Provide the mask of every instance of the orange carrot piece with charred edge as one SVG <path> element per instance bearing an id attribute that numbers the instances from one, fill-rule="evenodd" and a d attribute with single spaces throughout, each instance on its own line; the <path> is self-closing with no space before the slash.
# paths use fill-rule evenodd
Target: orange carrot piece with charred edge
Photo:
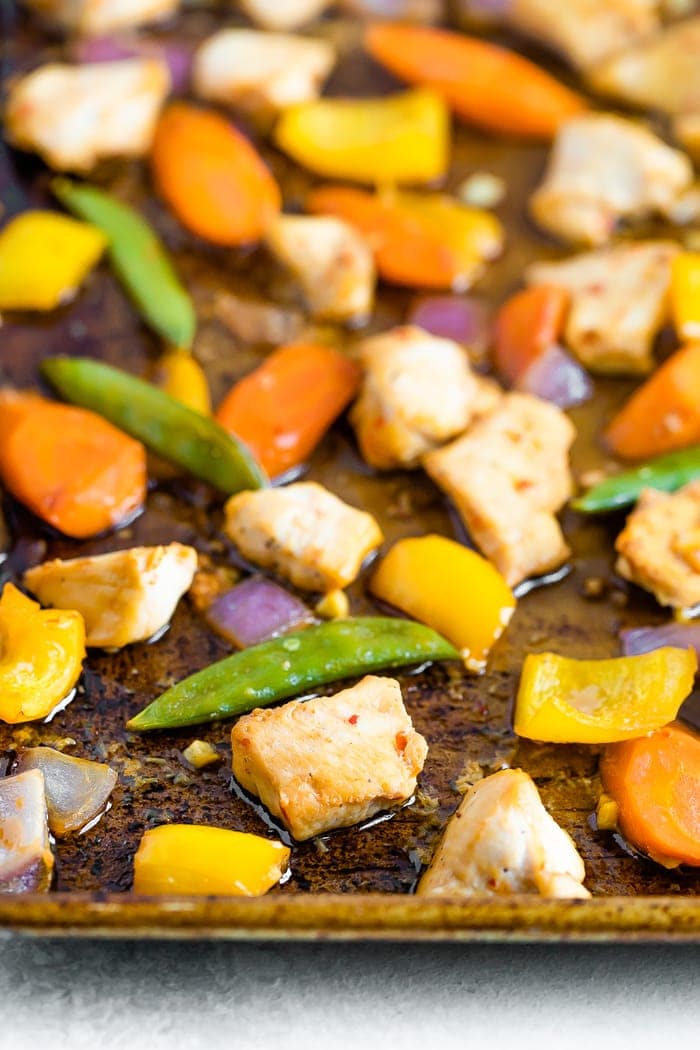
<path id="1" fill-rule="evenodd" d="M 625 459 L 644 459 L 683 448 L 700 442 L 700 344 L 692 344 L 675 352 L 631 397 L 614 418 L 605 431 L 604 438 L 607 444 L 616 455 Z"/>
<path id="2" fill-rule="evenodd" d="M 337 350 L 322 345 L 299 343 L 278 348 L 260 367 L 236 383 L 215 413 L 219 423 L 246 443 L 272 477 L 301 464 L 307 459 L 325 432 L 354 396 L 359 385 L 360 371 L 356 364 Z"/>
<path id="3" fill-rule="evenodd" d="M 143 446 L 99 416 L 87 410 L 49 401 L 35 395 L 5 392 L 0 397 L 0 477 L 9 491 L 38 516 L 66 535 L 79 539 L 94 536 L 130 518 L 144 503 L 146 492 L 146 458 Z"/>
<path id="4" fill-rule="evenodd" d="M 412 84 L 427 86 L 441 93 L 454 112 L 466 121 L 493 132 L 548 139 L 554 136 L 562 122 L 588 109 L 584 99 L 526 58 L 496 45 L 470 36 L 432 27 L 392 23 L 370 25 L 365 34 L 365 47 L 374 58 L 399 78 Z"/>
<path id="5" fill-rule="evenodd" d="M 190 231 L 213 243 L 229 246 L 254 242 L 260 238 L 270 220 L 281 208 L 280 190 L 271 173 L 250 142 L 222 115 L 182 102 L 172 104 L 165 110 L 156 127 L 151 158 L 153 175 L 157 190 L 179 219 Z"/>
<path id="6" fill-rule="evenodd" d="M 569 295 L 566 290 L 553 286 L 539 285 L 520 291 L 506 301 L 497 314 L 494 335 L 494 356 L 497 369 L 505 380 L 514 383 L 539 356 L 558 341 L 569 302 Z"/>
<path id="7" fill-rule="evenodd" d="M 700 866 L 700 736 L 675 723 L 644 737 L 607 746 L 601 761 L 601 775 L 605 791 L 613 798 L 619 808 L 618 823 L 621 831 L 631 844 L 662 864 L 670 867 L 682 863 Z"/>

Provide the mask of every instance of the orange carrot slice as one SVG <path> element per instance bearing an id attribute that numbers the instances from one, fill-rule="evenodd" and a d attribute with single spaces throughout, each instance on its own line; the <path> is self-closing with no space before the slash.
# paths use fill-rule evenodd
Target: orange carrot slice
<path id="1" fill-rule="evenodd" d="M 612 451 L 622 459 L 644 459 L 679 449 L 700 442 L 700 344 L 692 344 L 675 352 L 630 398 L 606 429 L 604 439 Z"/>
<path id="2" fill-rule="evenodd" d="M 359 366 L 338 351 L 321 345 L 300 343 L 286 346 L 275 351 L 261 366 L 238 382 L 223 401 L 215 415 L 219 423 L 245 442 L 272 477 L 301 464 L 308 458 L 328 428 L 357 392 L 360 376 Z"/>
<path id="3" fill-rule="evenodd" d="M 223 116 L 180 101 L 171 105 L 165 110 L 156 127 L 151 158 L 153 176 L 158 191 L 180 220 L 190 231 L 213 243 L 229 246 L 254 242 L 260 238 L 270 220 L 281 208 L 280 190 L 272 175 L 250 142 Z"/>
<path id="4" fill-rule="evenodd" d="M 547 139 L 554 136 L 562 122 L 588 108 L 583 98 L 524 57 L 486 41 L 434 27 L 392 23 L 381 23 L 369 26 L 365 35 L 365 47 L 374 58 L 399 78 L 410 83 L 430 87 L 442 95 L 455 113 L 466 121 L 493 132 Z"/>
<path id="5" fill-rule="evenodd" d="M 700 736 L 675 723 L 641 738 L 607 746 L 601 762 L 601 774 L 605 790 L 618 805 L 618 823 L 621 831 L 631 844 L 664 865 L 671 867 L 681 864 L 700 865 Z"/>
<path id="6" fill-rule="evenodd" d="M 554 286 L 539 285 L 519 291 L 502 306 L 496 317 L 494 337 L 494 354 L 496 366 L 499 372 L 507 381 L 514 383 L 538 357 L 558 342 L 568 305 L 569 295 L 565 290 Z"/>
<path id="7" fill-rule="evenodd" d="M 143 504 L 146 493 L 146 458 L 143 446 L 94 413 L 84 409 L 52 402 L 34 395 L 5 392 L 0 396 L 0 477 L 8 490 L 38 516 L 68 536 L 80 539 L 96 535 L 130 518 Z"/>

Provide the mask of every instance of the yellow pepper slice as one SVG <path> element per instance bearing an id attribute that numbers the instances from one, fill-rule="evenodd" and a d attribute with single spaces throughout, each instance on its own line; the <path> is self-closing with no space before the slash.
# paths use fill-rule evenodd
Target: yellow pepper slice
<path id="1" fill-rule="evenodd" d="M 0 719 L 12 723 L 45 718 L 70 692 L 80 675 L 85 652 L 85 630 L 83 618 L 78 612 L 54 609 L 42 610 L 39 604 L 26 597 L 12 583 L 6 583 L 0 598 Z"/>
<path id="2" fill-rule="evenodd" d="M 371 580 L 370 589 L 376 596 L 436 630 L 458 648 L 467 668 L 478 673 L 484 670 L 489 652 L 506 627 L 515 609 L 516 600 L 502 576 L 488 561 L 475 552 L 454 541 L 437 535 L 399 540 L 386 555 Z"/>
<path id="3" fill-rule="evenodd" d="M 672 319 L 678 338 L 683 341 L 690 341 L 700 339 L 700 253 L 682 252 L 674 257 L 672 262 L 670 295 Z"/>
<path id="4" fill-rule="evenodd" d="M 205 373 L 192 354 L 185 350 L 171 349 L 164 352 L 157 364 L 154 378 L 157 385 L 172 397 L 188 407 L 204 415 L 211 415 L 211 401 L 209 387 Z"/>
<path id="5" fill-rule="evenodd" d="M 255 896 L 263 894 L 278 882 L 288 865 L 290 850 L 280 842 L 255 835 L 208 826 L 172 824 L 155 827 L 145 832 L 134 857 L 134 892 L 146 895 L 204 895 Z"/>
<path id="6" fill-rule="evenodd" d="M 97 228 L 58 213 L 37 210 L 24 212 L 9 222 L 0 233 L 0 309 L 49 311 L 73 298 L 88 273 L 100 258 L 107 244 L 106 236 Z"/>
<path id="7" fill-rule="evenodd" d="M 414 183 L 429 182 L 445 174 L 448 162 L 449 132 L 449 117 L 446 103 L 431 90 L 420 89 L 407 91 L 387 98 L 355 99 L 326 98 L 293 106 L 285 111 L 275 128 L 275 139 L 278 146 L 305 167 L 321 175 L 370 183 Z"/>
<path id="8" fill-rule="evenodd" d="M 530 654 L 525 659 L 515 707 L 514 730 L 518 736 L 544 742 L 598 744 L 636 738 L 666 725 L 674 719 L 682 703 L 692 691 L 697 664 L 695 651 L 665 647 L 642 655 L 598 660 L 577 660 L 550 653 Z"/>

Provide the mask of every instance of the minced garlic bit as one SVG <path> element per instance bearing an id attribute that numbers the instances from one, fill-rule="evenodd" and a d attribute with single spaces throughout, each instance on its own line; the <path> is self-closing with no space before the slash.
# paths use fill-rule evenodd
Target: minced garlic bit
<path id="1" fill-rule="evenodd" d="M 210 744 L 204 740 L 196 739 L 183 751 L 183 756 L 196 770 L 218 762 L 222 761 L 222 757 L 216 749 Z"/>
<path id="2" fill-rule="evenodd" d="M 457 191 L 457 195 L 464 204 L 474 207 L 491 208 L 498 206 L 506 196 L 506 184 L 502 178 L 489 172 L 483 172 L 476 172 L 466 178 L 460 185 Z"/>
<path id="3" fill-rule="evenodd" d="M 609 796 L 603 793 L 600 797 L 597 805 L 596 814 L 597 827 L 601 830 L 615 830 L 617 826 L 619 812 L 617 803 Z"/>
<path id="4" fill-rule="evenodd" d="M 346 593 L 341 589 L 336 589 L 324 595 L 317 604 L 315 608 L 316 613 L 322 618 L 328 620 L 335 620 L 347 618 L 349 614 L 349 601 Z"/>

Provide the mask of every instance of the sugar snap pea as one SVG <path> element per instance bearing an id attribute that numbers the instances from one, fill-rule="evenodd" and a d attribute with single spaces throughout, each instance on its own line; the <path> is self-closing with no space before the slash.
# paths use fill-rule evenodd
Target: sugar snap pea
<path id="1" fill-rule="evenodd" d="M 693 447 L 656 458 L 637 467 L 606 479 L 573 501 L 571 505 L 577 511 L 591 514 L 609 512 L 635 504 L 644 488 L 653 488 L 669 492 L 675 491 L 693 479 L 700 477 L 700 446 Z"/>
<path id="2" fill-rule="evenodd" d="M 169 343 L 180 349 L 191 349 L 196 327 L 195 309 L 189 295 L 178 278 L 164 246 L 152 228 L 136 211 L 95 186 L 75 183 L 65 178 L 55 178 L 51 184 L 53 193 L 68 210 L 96 226 L 107 236 L 109 257 L 117 275 L 148 324 Z"/>
<path id="3" fill-rule="evenodd" d="M 443 659 L 460 659 L 457 651 L 434 630 L 412 621 L 382 617 L 361 617 L 329 622 L 308 628 L 295 634 L 270 640 L 235 653 L 184 679 L 164 693 L 127 723 L 128 729 L 149 730 L 186 726 L 239 715 L 307 691 L 329 682 L 374 671 Z"/>
<path id="4" fill-rule="evenodd" d="M 96 412 L 158 454 L 226 493 L 232 494 L 245 489 L 258 489 L 267 484 L 266 475 L 246 446 L 222 428 L 216 421 L 189 408 L 154 386 L 123 371 L 93 359 L 58 356 L 45 359 L 41 366 L 42 373 L 67 400 Z"/>

